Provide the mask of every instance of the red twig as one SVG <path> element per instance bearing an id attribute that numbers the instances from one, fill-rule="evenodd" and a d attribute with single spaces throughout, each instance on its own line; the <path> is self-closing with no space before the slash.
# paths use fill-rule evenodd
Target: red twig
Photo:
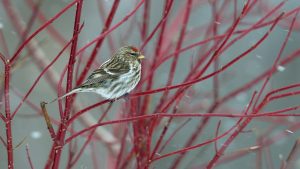
<path id="1" fill-rule="evenodd" d="M 2 45 L 3 51 L 5 56 L 9 56 L 9 51 L 5 37 L 3 33 L 3 28 L 0 28 L 0 44 Z M 0 56 L 2 60 L 3 55 L 1 53 Z"/>
<path id="2" fill-rule="evenodd" d="M 0 58 L 4 65 L 5 63 L 6 65 L 6 60 L 5 56 L 1 53 L 0 54 Z"/>
<path id="3" fill-rule="evenodd" d="M 173 4 L 174 0 L 168 0 L 166 1 L 165 2 L 165 6 L 162 19 L 159 22 L 155 27 L 152 32 L 151 32 L 147 38 L 143 43 L 140 48 L 142 50 L 148 43 L 153 37 L 156 32 L 160 27 L 161 25 L 161 30 L 157 46 L 156 47 L 156 54 L 158 51 L 161 47 L 162 46 L 158 46 L 162 44 L 163 37 L 162 37 L 164 34 L 164 30 L 166 26 L 166 21 L 167 17 L 169 14 L 171 8 Z M 154 60 L 155 62 L 155 59 Z"/>
<path id="4" fill-rule="evenodd" d="M 38 12 L 43 1 L 42 0 L 38 0 L 38 2 L 34 5 L 33 10 L 33 11 L 29 20 L 27 24 L 26 28 L 21 34 L 21 38 L 18 45 L 19 47 L 21 43 L 22 44 L 24 40 L 25 40 L 33 26 L 37 16 L 37 12 Z"/>
<path id="5" fill-rule="evenodd" d="M 0 112 L 0 117 L 3 121 L 4 123 L 6 121 L 5 116 L 1 113 Z"/>
<path id="6" fill-rule="evenodd" d="M 297 154 L 299 154 L 299 148 L 300 142 L 300 138 L 298 138 L 294 144 L 286 160 L 285 159 L 286 164 L 287 164 L 285 169 L 291 169 L 297 166 L 296 162 L 293 161 L 296 160 L 298 156 Z"/>
<path id="7" fill-rule="evenodd" d="M 80 30 L 80 20 L 83 3 L 83 2 L 84 1 L 80 0 L 77 4 L 74 24 L 73 35 L 74 38 L 72 42 L 71 51 L 69 59 L 68 67 L 67 82 L 66 92 L 69 92 L 72 88 L 73 75 L 73 71 L 75 60 L 76 51 L 77 49 L 78 37 Z M 54 147 L 58 147 L 51 150 L 53 152 L 54 150 L 54 159 L 52 168 L 54 168 L 55 169 L 59 167 L 59 163 L 61 158 L 61 154 L 64 143 L 65 135 L 67 130 L 66 125 L 66 124 L 70 117 L 70 110 L 71 108 L 72 98 L 68 96 L 66 100 L 65 111 L 62 117 L 62 121 L 60 126 L 59 127 L 54 144 Z"/>
<path id="8" fill-rule="evenodd" d="M 143 20 L 141 35 L 143 41 L 146 37 L 148 32 L 149 23 L 150 3 L 151 1 L 150 0 L 146 0 L 144 4 L 143 19 Z"/>
<path id="9" fill-rule="evenodd" d="M 215 137 L 217 137 L 218 136 L 221 123 L 221 120 L 219 120 L 219 121 L 216 128 Z M 215 153 L 217 153 L 218 149 L 217 140 L 214 144 Z"/>
<path id="10" fill-rule="evenodd" d="M 26 148 L 26 154 L 29 165 L 31 169 L 35 169 L 34 168 L 31 158 L 29 151 L 29 146 L 27 143 Z"/>
<path id="11" fill-rule="evenodd" d="M 65 168 L 71 168 L 72 163 L 71 165 L 71 163 L 74 158 L 76 152 L 78 148 L 77 140 L 75 140 L 71 142 L 70 143 L 68 147 L 69 151 L 68 149 L 68 154 L 67 167 Z M 71 126 L 72 130 L 74 129 L 74 125 Z"/>
<path id="12" fill-rule="evenodd" d="M 118 153 L 116 160 L 117 158 L 116 168 L 119 168 L 121 164 L 123 155 L 124 152 L 126 147 L 125 148 L 126 144 L 126 139 L 128 132 L 128 128 L 125 128 L 123 134 L 122 138 L 121 139 L 121 146 L 119 154 Z"/>
<path id="13" fill-rule="evenodd" d="M 105 25 L 106 12 L 104 11 L 106 11 L 105 8 L 105 2 L 101 1 L 96 1 L 97 3 L 99 14 L 102 21 L 102 24 Z M 113 41 L 113 39 L 111 35 L 107 35 L 108 43 L 110 48 L 111 54 L 112 55 L 115 49 L 115 45 Z"/>
<path id="14" fill-rule="evenodd" d="M 81 12 L 83 4 L 83 1 L 79 1 L 77 5 L 76 13 L 75 17 L 73 33 L 73 37 L 74 37 L 72 42 L 71 51 L 69 59 L 68 68 L 67 80 L 66 93 L 72 90 L 73 72 L 75 61 L 75 57 L 77 49 L 78 37 L 78 36 L 80 32 L 80 22 Z M 69 119 L 70 109 L 72 97 L 71 96 L 67 96 L 66 99 L 66 103 L 64 116 L 66 121 Z"/>
<path id="15" fill-rule="evenodd" d="M 10 71 L 11 65 L 10 60 L 7 60 L 5 63 L 4 82 L 4 93 L 5 109 L 5 113 L 6 117 L 5 118 L 6 136 L 6 143 L 7 153 L 8 169 L 14 169 L 14 164 L 13 145 L 12 126 L 12 120 L 10 106 L 10 95 L 9 91 L 10 81 Z"/>
<path id="16" fill-rule="evenodd" d="M 212 25 L 213 29 L 212 34 L 213 32 L 213 37 L 217 36 L 218 32 L 219 19 L 219 15 L 222 13 L 218 13 L 217 6 L 217 1 L 213 1 L 212 3 L 211 1 L 212 15 L 213 15 L 212 20 Z M 219 79 L 217 74 L 213 79 L 213 88 L 214 102 L 216 102 L 218 101 L 219 93 Z M 219 67 L 219 59 L 218 56 L 215 60 L 214 65 L 214 71 L 216 71 Z M 225 4 L 229 4 L 225 0 L 222 6 L 223 7 L 225 7 Z M 221 10 L 219 11 L 221 12 Z"/>

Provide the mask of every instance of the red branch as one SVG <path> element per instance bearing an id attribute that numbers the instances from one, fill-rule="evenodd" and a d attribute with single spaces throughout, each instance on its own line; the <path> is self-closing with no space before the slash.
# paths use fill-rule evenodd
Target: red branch
<path id="1" fill-rule="evenodd" d="M 9 94 L 10 86 L 10 71 L 11 65 L 10 60 L 7 60 L 5 63 L 4 83 L 4 93 L 5 109 L 5 113 L 6 117 L 5 118 L 6 136 L 6 144 L 7 152 L 8 168 L 10 169 L 14 169 L 14 164 L 13 147 L 12 124 L 12 120 L 10 106 L 10 92 Z"/>
<path id="2" fill-rule="evenodd" d="M 55 169 L 59 168 L 59 163 L 61 158 L 62 148 L 63 148 L 66 131 L 67 131 L 66 124 L 69 119 L 70 115 L 70 111 L 72 99 L 73 98 L 67 97 L 66 102 L 65 111 L 62 117 L 61 125 L 60 125 L 57 133 L 56 138 L 53 144 L 53 147 L 51 151 L 51 154 L 53 154 L 53 164 L 52 168 Z M 81 0 L 77 2 L 76 10 L 75 19 L 74 23 L 73 36 L 74 37 L 72 43 L 68 66 L 67 85 L 66 90 L 67 92 L 71 90 L 72 88 L 73 75 L 73 71 L 77 46 L 78 40 L 78 35 L 80 31 L 80 20 L 83 3 L 83 1 Z"/>
<path id="3" fill-rule="evenodd" d="M 26 148 L 26 154 L 30 168 L 33 169 L 34 169 L 34 168 L 31 158 L 29 151 L 29 146 L 27 143 Z"/>

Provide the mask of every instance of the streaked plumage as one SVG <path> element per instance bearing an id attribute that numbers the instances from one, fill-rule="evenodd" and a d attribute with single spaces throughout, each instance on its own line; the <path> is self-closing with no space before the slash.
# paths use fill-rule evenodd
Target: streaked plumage
<path id="1" fill-rule="evenodd" d="M 94 92 L 98 94 L 107 99 L 115 99 L 124 95 L 128 93 L 134 89 L 138 83 L 140 79 L 141 75 L 141 61 L 144 57 L 138 49 L 132 46 L 124 46 L 115 53 L 112 58 L 103 63 L 99 68 L 92 72 L 85 82 L 68 93 L 58 99 L 63 98 L 74 93 L 83 92 Z"/>

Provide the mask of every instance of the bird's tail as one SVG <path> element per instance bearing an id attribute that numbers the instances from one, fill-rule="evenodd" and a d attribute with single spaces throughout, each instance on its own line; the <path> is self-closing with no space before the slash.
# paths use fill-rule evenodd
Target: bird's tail
<path id="1" fill-rule="evenodd" d="M 65 97 L 75 93 L 78 93 L 80 90 L 80 88 L 76 88 L 72 90 L 64 95 L 60 97 L 58 97 L 53 100 L 49 102 L 46 103 L 49 104 L 62 99 Z"/>

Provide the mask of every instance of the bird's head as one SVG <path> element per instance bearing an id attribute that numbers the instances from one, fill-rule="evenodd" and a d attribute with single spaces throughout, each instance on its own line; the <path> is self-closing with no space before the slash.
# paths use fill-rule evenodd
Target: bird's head
<path id="1" fill-rule="evenodd" d="M 131 46 L 126 46 L 122 47 L 118 50 L 117 55 L 123 58 L 123 59 L 130 60 L 136 60 L 140 62 L 143 58 L 144 60 L 144 55 L 142 55 L 139 49 L 135 47 Z"/>

